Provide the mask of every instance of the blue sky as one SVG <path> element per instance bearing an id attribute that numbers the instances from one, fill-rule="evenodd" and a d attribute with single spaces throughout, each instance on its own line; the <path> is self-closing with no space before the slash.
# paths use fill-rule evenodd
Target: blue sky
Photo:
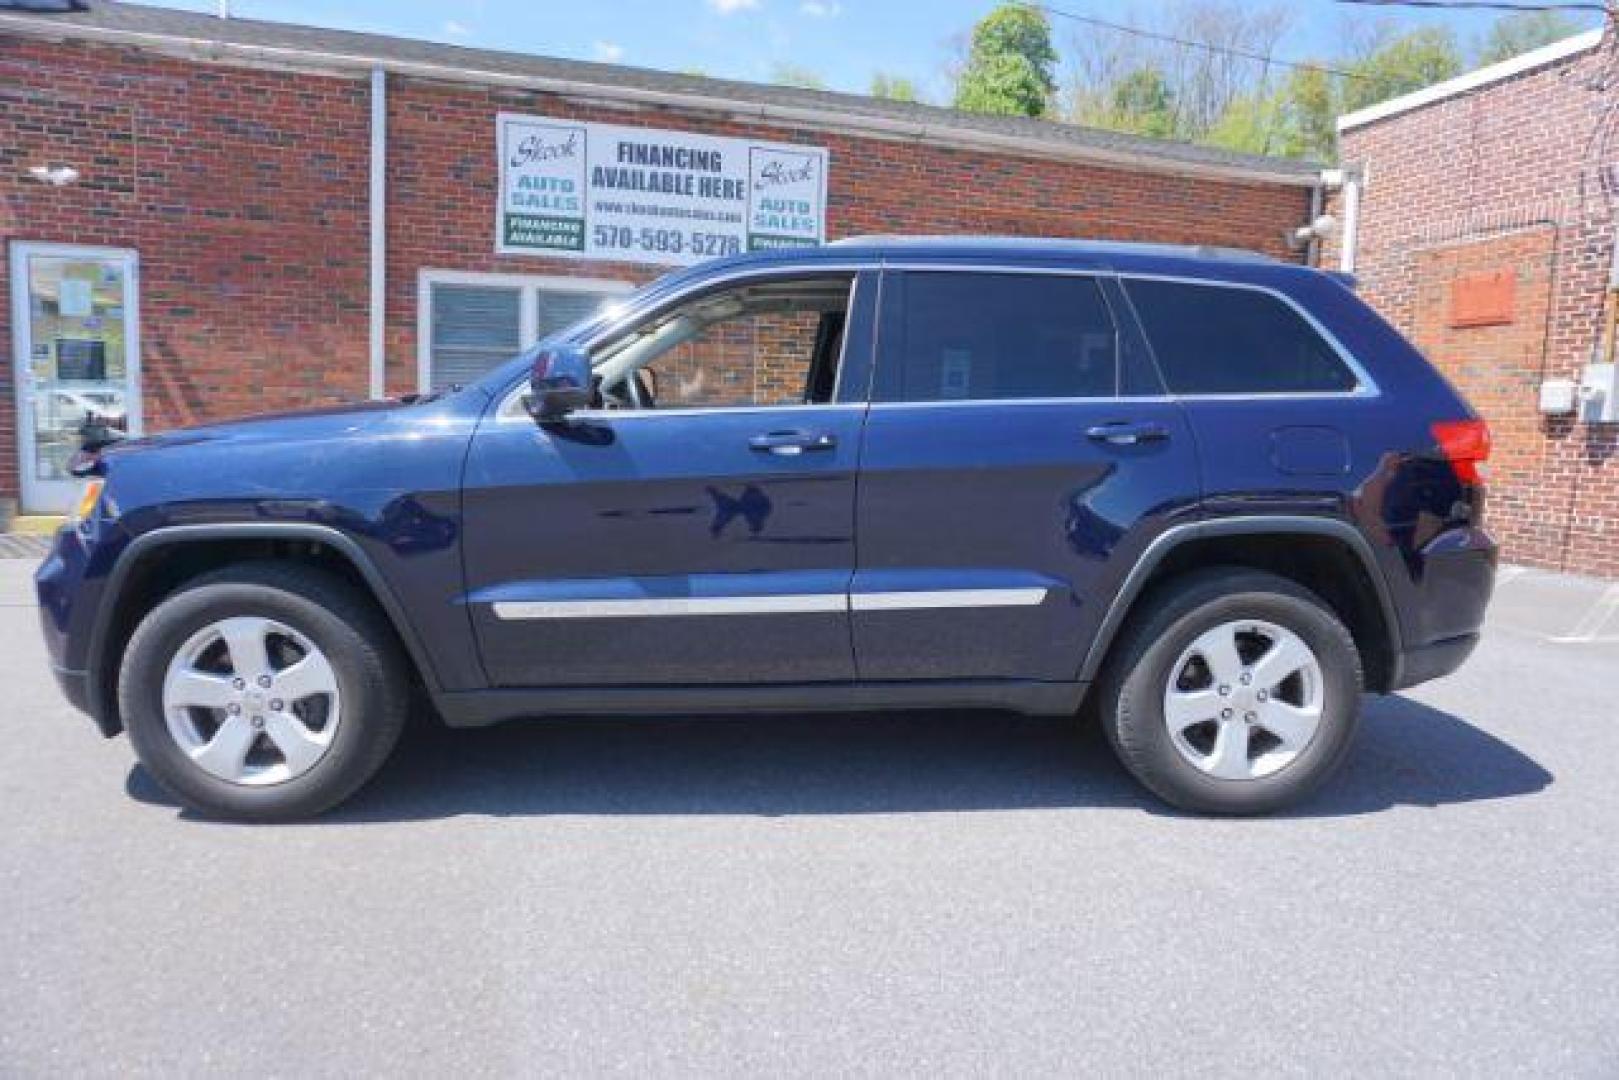
<path id="1" fill-rule="evenodd" d="M 935 100 L 947 95 L 944 71 L 952 55 L 952 41 L 995 5 L 995 0 L 457 0 L 348 0 L 340 5 L 303 0 L 230 0 L 234 15 L 411 36 L 466 45 L 621 63 L 765 81 L 778 64 L 790 64 L 817 72 L 832 88 L 864 92 L 877 70 L 912 78 Z M 1483 33 L 1494 18 L 1489 13 L 1392 10 L 1385 15 L 1324 0 L 1294 0 L 1294 27 L 1278 55 L 1291 58 L 1328 53 L 1350 21 L 1387 17 L 1411 23 L 1438 23 L 1451 25 L 1466 45 Z M 1053 0 L 1057 8 L 1121 22 L 1150 13 L 1154 0 L 1126 3 L 1115 0 Z M 173 7 L 214 12 L 218 0 L 145 0 Z M 1059 46 L 1081 28 L 1060 18 L 1055 24 Z"/>

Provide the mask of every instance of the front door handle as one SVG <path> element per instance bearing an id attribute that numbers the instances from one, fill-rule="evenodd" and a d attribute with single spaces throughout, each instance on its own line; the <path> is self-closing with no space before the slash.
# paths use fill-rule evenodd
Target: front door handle
<path id="1" fill-rule="evenodd" d="M 771 432 L 754 436 L 749 439 L 749 446 L 755 451 L 781 456 L 797 456 L 807 452 L 832 450 L 836 445 L 836 437 L 829 432 L 811 432 L 794 430 Z"/>
<path id="2" fill-rule="evenodd" d="M 1155 422 L 1111 422 L 1093 426 L 1087 429 L 1086 434 L 1090 439 L 1112 445 L 1125 446 L 1166 440 L 1169 436 L 1168 429 L 1162 424 Z"/>

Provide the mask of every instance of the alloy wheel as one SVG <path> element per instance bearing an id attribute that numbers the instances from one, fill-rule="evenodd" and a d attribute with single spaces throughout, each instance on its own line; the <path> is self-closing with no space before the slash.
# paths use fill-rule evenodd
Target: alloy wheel
<path id="1" fill-rule="evenodd" d="M 1319 659 L 1298 634 L 1274 623 L 1240 619 L 1220 624 L 1196 637 L 1171 668 L 1163 705 L 1164 720 L 1176 751 L 1201 772 L 1222 780 L 1255 780 L 1273 775 L 1296 760 L 1315 737 L 1322 721 L 1324 685 Z"/>
<path id="2" fill-rule="evenodd" d="M 163 685 L 163 710 L 170 735 L 192 762 L 212 776 L 236 785 L 261 786 L 283 783 L 307 772 L 328 753 L 341 719 L 341 702 L 336 673 L 326 656 L 306 636 L 280 622 L 261 617 L 243 616 L 217 620 L 192 635 L 177 651 L 168 666 Z"/>

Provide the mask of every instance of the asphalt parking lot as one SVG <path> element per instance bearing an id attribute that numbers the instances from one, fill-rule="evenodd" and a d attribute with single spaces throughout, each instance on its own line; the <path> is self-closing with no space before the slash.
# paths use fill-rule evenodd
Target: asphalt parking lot
<path id="1" fill-rule="evenodd" d="M 1619 586 L 1507 569 L 1485 643 L 1461 675 L 1395 698 L 1370 699 L 1353 764 L 1317 799 L 1285 818 L 1221 822 L 1174 815 L 1148 799 L 1115 765 L 1099 735 L 1056 723 L 980 713 L 731 720 L 551 722 L 459 733 L 415 731 L 375 783 L 343 811 L 310 825 L 252 828 L 198 820 L 176 808 L 135 765 L 125 740 L 104 741 L 60 699 L 46 669 L 23 560 L 0 560 L 0 731 L 0 1074 L 768 1074 L 1391 1073 L 1612 1075 L 1619 1070 Z"/>

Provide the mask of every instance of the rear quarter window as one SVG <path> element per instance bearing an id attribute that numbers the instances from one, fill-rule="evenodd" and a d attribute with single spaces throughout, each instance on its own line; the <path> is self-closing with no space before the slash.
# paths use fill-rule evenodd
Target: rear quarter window
<path id="1" fill-rule="evenodd" d="M 1306 319 L 1279 297 L 1256 289 L 1132 278 L 1124 286 L 1140 317 L 1167 386 L 1172 394 L 1275 394 L 1352 392 L 1360 382 L 1335 348 Z"/>

